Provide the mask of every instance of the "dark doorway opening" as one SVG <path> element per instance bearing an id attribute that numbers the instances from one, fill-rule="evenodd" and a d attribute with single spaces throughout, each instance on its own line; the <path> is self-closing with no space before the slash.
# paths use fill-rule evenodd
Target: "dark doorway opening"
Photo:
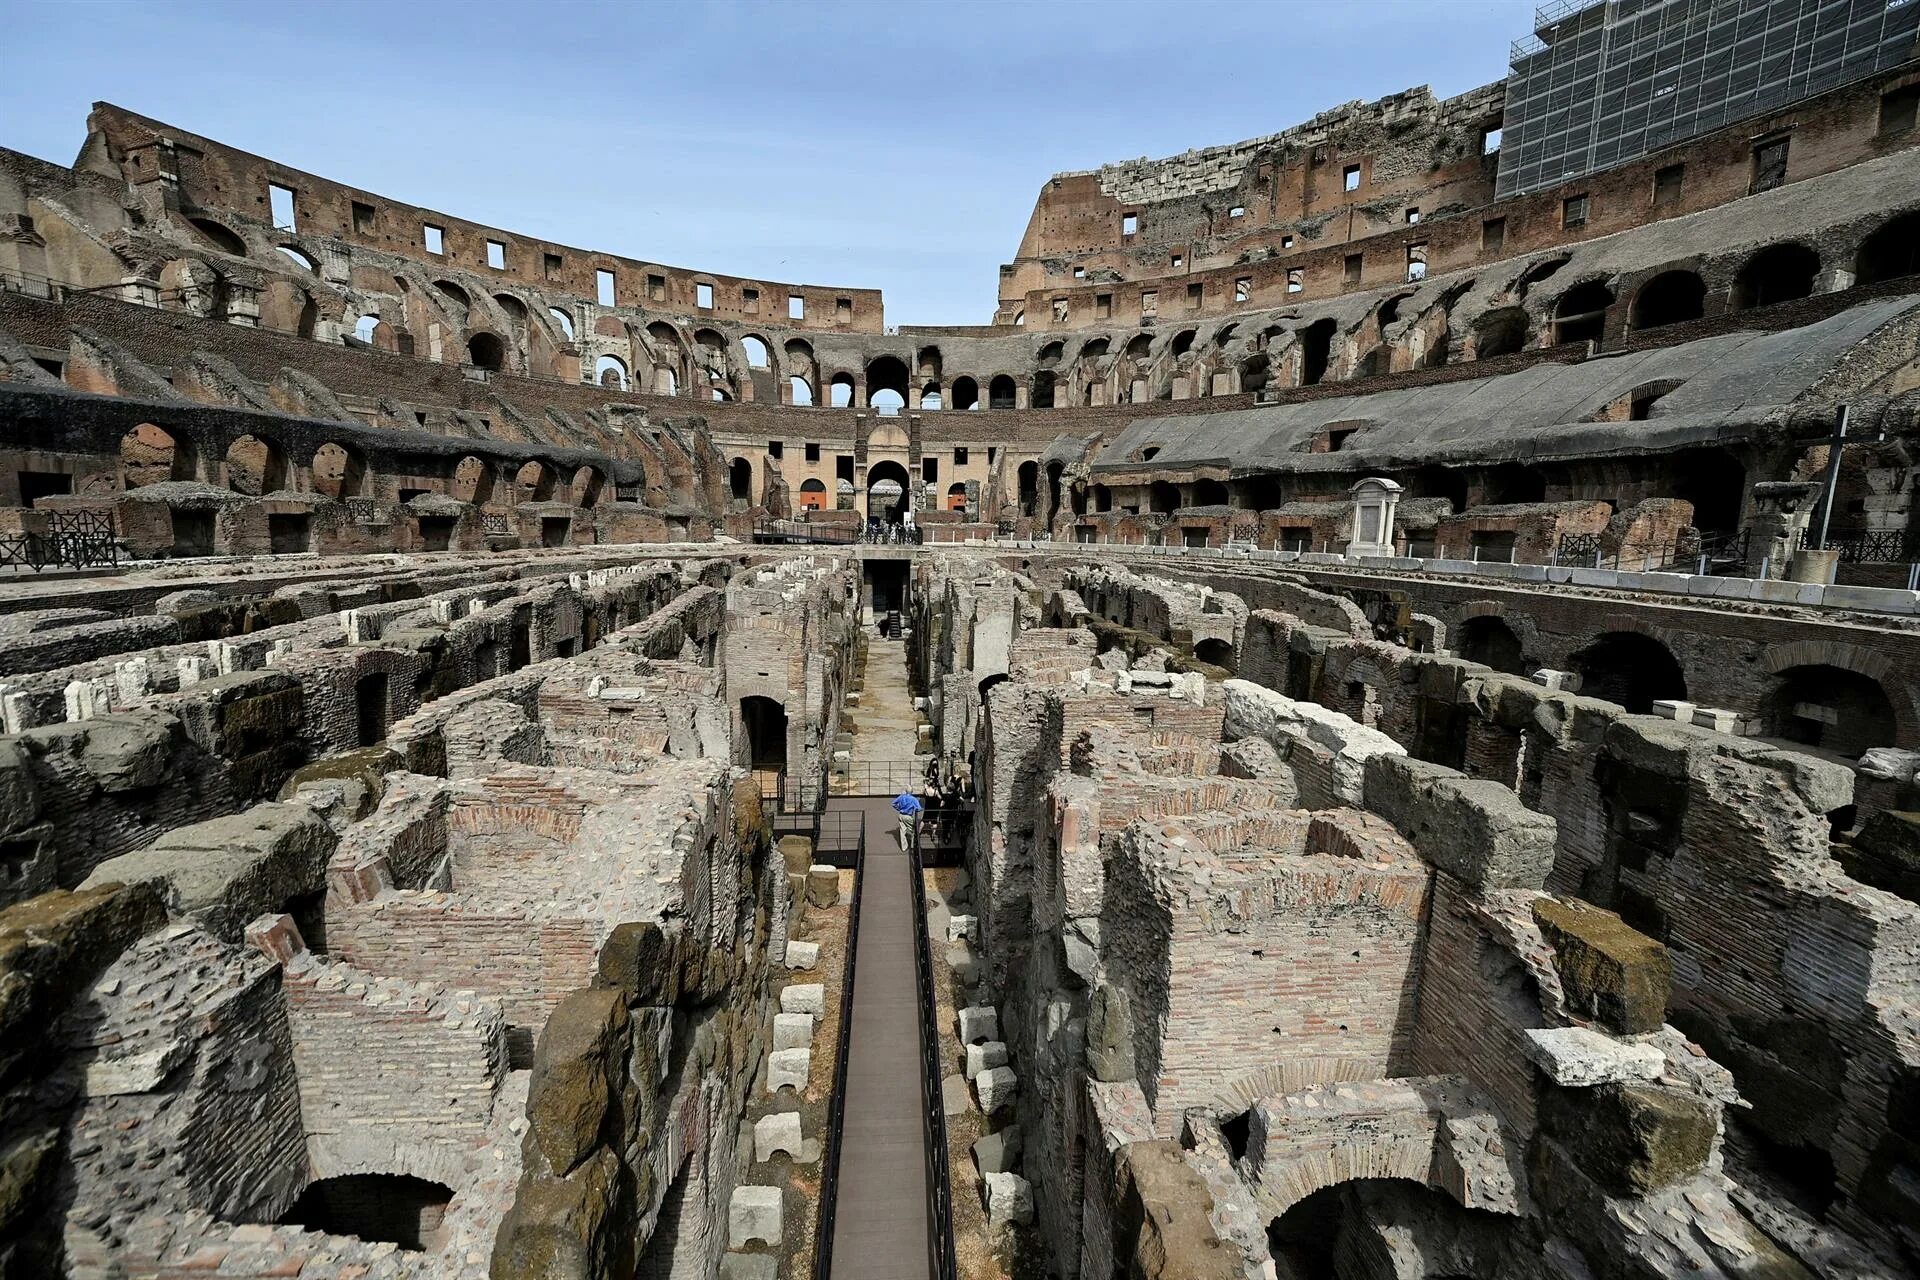
<path id="1" fill-rule="evenodd" d="M 1687 699 L 1685 676 L 1677 660 L 1661 641 L 1635 632 L 1606 632 L 1571 657 L 1570 664 L 1582 679 L 1580 693 L 1617 703 L 1632 713 L 1649 714 L 1655 701 Z"/>
<path id="2" fill-rule="evenodd" d="M 1508 674 L 1523 674 L 1523 646 L 1519 637 L 1503 619 L 1491 615 L 1468 619 L 1460 628 L 1459 652 L 1465 659 Z"/>
<path id="3" fill-rule="evenodd" d="M 268 515 L 269 550 L 275 555 L 307 552 L 310 548 L 310 516 L 304 513 Z"/>
<path id="4" fill-rule="evenodd" d="M 21 506 L 32 507 L 39 498 L 69 495 L 73 492 L 73 478 L 70 474 L 28 471 L 19 471 L 17 475 Z"/>
<path id="5" fill-rule="evenodd" d="M 518 622 L 512 628 L 510 640 L 509 671 L 518 671 L 531 663 L 531 632 L 530 623 Z"/>
<path id="6" fill-rule="evenodd" d="M 444 551 L 450 548 L 456 523 L 455 518 L 448 516 L 425 516 L 417 518 L 422 548 L 428 551 Z"/>
<path id="7" fill-rule="evenodd" d="M 388 705 L 388 677 L 386 673 L 370 673 L 359 678 L 355 686 L 355 694 L 358 736 L 357 746 L 365 747 L 374 746 L 385 739 L 387 727 Z"/>
<path id="8" fill-rule="evenodd" d="M 285 1224 L 371 1242 L 390 1242 L 407 1251 L 436 1250 L 444 1243 L 444 1218 L 453 1194 L 448 1187 L 408 1175 L 358 1174 L 324 1179 L 311 1183 L 281 1220 Z"/>
<path id="9" fill-rule="evenodd" d="M 1831 665 L 1814 664 L 1784 670 L 1764 705 L 1769 735 L 1857 758 L 1874 747 L 1893 746 L 1897 729 L 1893 706 L 1881 683 L 1868 676 Z"/>
<path id="10" fill-rule="evenodd" d="M 190 557 L 213 555 L 215 548 L 215 518 L 212 510 L 172 508 L 171 512 L 174 541 L 171 554 L 176 557 Z"/>
<path id="11" fill-rule="evenodd" d="M 785 708 L 772 698 L 755 695 L 741 699 L 741 715 L 749 746 L 750 765 L 755 769 L 784 770 L 788 759 L 787 745 L 788 717 Z"/>
<path id="12" fill-rule="evenodd" d="M 884 561 L 874 560 L 865 562 L 863 569 L 871 609 L 876 618 L 895 612 L 904 614 L 908 608 L 910 585 L 907 562 L 902 560 Z"/>
<path id="13" fill-rule="evenodd" d="M 542 545 L 546 547 L 561 547 L 567 545 L 571 522 L 568 517 L 544 517 L 541 522 Z"/>

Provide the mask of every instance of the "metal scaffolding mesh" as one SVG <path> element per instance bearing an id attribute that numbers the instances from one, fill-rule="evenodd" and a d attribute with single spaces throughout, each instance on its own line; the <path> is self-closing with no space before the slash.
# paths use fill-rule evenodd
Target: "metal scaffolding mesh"
<path id="1" fill-rule="evenodd" d="M 1914 57 L 1920 32 L 1920 0 L 1560 0 L 1537 11 L 1534 33 L 1512 45 L 1496 195 L 1505 198 L 1629 161 L 1735 120 L 1782 107 Z"/>

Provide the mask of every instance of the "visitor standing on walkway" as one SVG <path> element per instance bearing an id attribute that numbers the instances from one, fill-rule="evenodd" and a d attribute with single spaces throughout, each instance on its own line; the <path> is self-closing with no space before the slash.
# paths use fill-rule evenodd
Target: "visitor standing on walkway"
<path id="1" fill-rule="evenodd" d="M 921 801 L 909 789 L 905 789 L 892 801 L 892 807 L 899 819 L 899 842 L 902 850 L 906 851 L 912 848 L 911 840 L 913 832 L 923 808 Z"/>

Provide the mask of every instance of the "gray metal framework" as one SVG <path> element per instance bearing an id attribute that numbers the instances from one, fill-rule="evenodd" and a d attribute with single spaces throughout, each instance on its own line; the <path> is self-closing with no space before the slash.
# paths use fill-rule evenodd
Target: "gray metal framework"
<path id="1" fill-rule="evenodd" d="M 1913 58 L 1920 33 L 1920 0 L 1559 0 L 1536 11 L 1535 32 L 1512 45 L 1495 194 L 1503 199 L 1641 157 L 1741 118 L 1772 111 Z"/>

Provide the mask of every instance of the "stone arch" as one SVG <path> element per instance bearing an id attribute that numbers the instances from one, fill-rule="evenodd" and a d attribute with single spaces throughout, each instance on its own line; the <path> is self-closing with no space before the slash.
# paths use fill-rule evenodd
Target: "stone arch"
<path id="1" fill-rule="evenodd" d="M 1032 517 L 1038 514 L 1039 494 L 1039 463 L 1031 459 L 1020 464 L 1016 472 L 1016 489 L 1019 512 L 1022 516 Z"/>
<path id="2" fill-rule="evenodd" d="M 1180 505 L 1180 495 L 1177 485 L 1164 481 L 1156 481 L 1149 486 L 1148 499 L 1148 511 L 1158 513 L 1169 514 L 1177 511 Z"/>
<path id="3" fill-rule="evenodd" d="M 1731 303 L 1734 310 L 1744 310 L 1807 297 L 1813 293 L 1821 264 L 1819 254 L 1809 246 L 1796 242 L 1785 242 L 1768 246 L 1749 257 L 1736 276 L 1732 290 Z"/>
<path id="4" fill-rule="evenodd" d="M 492 500 L 496 472 L 490 463 L 474 455 L 466 455 L 456 466 L 453 474 L 452 495 L 455 499 L 481 506 Z"/>
<path id="5" fill-rule="evenodd" d="M 1017 387 L 1013 378 L 1006 374 L 998 374 L 989 381 L 988 402 L 988 409 L 1010 409 L 1015 407 L 1017 400 Z"/>
<path id="6" fill-rule="evenodd" d="M 980 407 L 980 395 L 978 383 L 973 377 L 963 375 L 953 381 L 949 390 L 950 408 L 959 411 L 973 410 Z"/>
<path id="7" fill-rule="evenodd" d="M 1524 642 L 1505 618 L 1496 614 L 1483 614 L 1463 619 L 1456 634 L 1455 651 L 1459 657 L 1504 673 L 1516 675 L 1524 674 Z"/>
<path id="8" fill-rule="evenodd" d="M 556 480 L 555 469 L 541 459 L 528 459 L 516 472 L 515 483 L 520 493 L 522 501 L 543 502 L 552 500 Z"/>
<path id="9" fill-rule="evenodd" d="M 1595 279 L 1576 284 L 1561 294 L 1554 304 L 1552 341 L 1555 345 L 1599 340 L 1604 334 L 1607 312 L 1616 300 L 1615 292 L 1604 279 Z"/>
<path id="10" fill-rule="evenodd" d="M 896 356 L 886 355 L 870 360 L 865 369 L 867 405 L 890 417 L 906 407 L 910 393 L 908 370 L 905 362 Z"/>
<path id="11" fill-rule="evenodd" d="M 1611 630 L 1602 632 L 1569 657 L 1569 664 L 1581 677 L 1581 693 L 1615 703 L 1632 713 L 1648 714 L 1656 700 L 1686 700 L 1688 685 L 1683 668 L 1667 642 L 1649 629 L 1624 619 Z"/>
<path id="12" fill-rule="evenodd" d="M 1629 329 L 1636 331 L 1651 329 L 1701 318 L 1704 314 L 1706 287 L 1700 275 L 1693 270 L 1680 269 L 1661 272 L 1644 283 L 1637 291 L 1629 310 Z"/>
<path id="13" fill-rule="evenodd" d="M 912 485 L 906 469 L 898 462 L 888 459 L 870 465 L 867 472 L 868 503 L 867 508 L 868 518 L 896 523 L 910 506 L 912 499 Z M 899 499 L 885 503 L 885 489 L 876 494 L 876 487 L 889 483 L 897 485 L 900 491 Z"/>
<path id="14" fill-rule="evenodd" d="M 605 478 L 598 468 L 588 464 L 577 469 L 572 478 L 571 489 L 573 504 L 578 507 L 590 509 L 597 506 L 604 492 Z"/>
<path id="15" fill-rule="evenodd" d="M 486 331 L 479 331 L 470 336 L 467 343 L 468 361 L 471 365 L 487 371 L 498 372 L 503 370 L 506 356 L 506 343 L 499 335 Z"/>
<path id="16" fill-rule="evenodd" d="M 1856 284 L 1866 285 L 1920 273 L 1920 212 L 1910 212 L 1889 220 L 1863 240 L 1855 259 Z"/>
<path id="17" fill-rule="evenodd" d="M 729 495 L 734 502 L 751 504 L 752 496 L 753 468 L 751 461 L 743 456 L 737 456 L 729 463 L 728 472 Z"/>
<path id="18" fill-rule="evenodd" d="M 198 471 L 196 452 L 191 440 L 177 438 L 167 429 L 151 423 L 139 423 L 123 435 L 120 444 L 120 456 L 123 487 L 129 490 L 160 482 L 195 479 Z"/>
<path id="19" fill-rule="evenodd" d="M 330 441 L 321 445 L 314 454 L 310 468 L 313 490 L 337 501 L 362 496 L 367 479 L 367 469 L 364 456 L 354 447 Z"/>
<path id="20" fill-rule="evenodd" d="M 1855 760 L 1872 748 L 1894 746 L 1900 737 L 1898 709 L 1885 684 L 1878 678 L 1832 664 L 1789 665 L 1775 674 L 1775 683 L 1761 701 L 1764 735 L 1817 747 Z"/>
<path id="21" fill-rule="evenodd" d="M 247 257 L 247 246 L 242 237 L 233 229 L 210 216 L 196 216 L 187 219 L 188 223 L 210 244 L 221 252 L 238 257 Z"/>
<path id="22" fill-rule="evenodd" d="M 596 358 L 594 369 L 595 383 L 603 388 L 616 389 L 624 391 L 629 389 L 630 384 L 627 366 L 619 357 L 611 354 L 602 354 Z"/>
<path id="23" fill-rule="evenodd" d="M 225 456 L 226 485 L 234 492 L 256 497 L 288 488 L 288 468 L 284 452 L 273 443 L 250 434 L 237 438 L 229 447 Z"/>

